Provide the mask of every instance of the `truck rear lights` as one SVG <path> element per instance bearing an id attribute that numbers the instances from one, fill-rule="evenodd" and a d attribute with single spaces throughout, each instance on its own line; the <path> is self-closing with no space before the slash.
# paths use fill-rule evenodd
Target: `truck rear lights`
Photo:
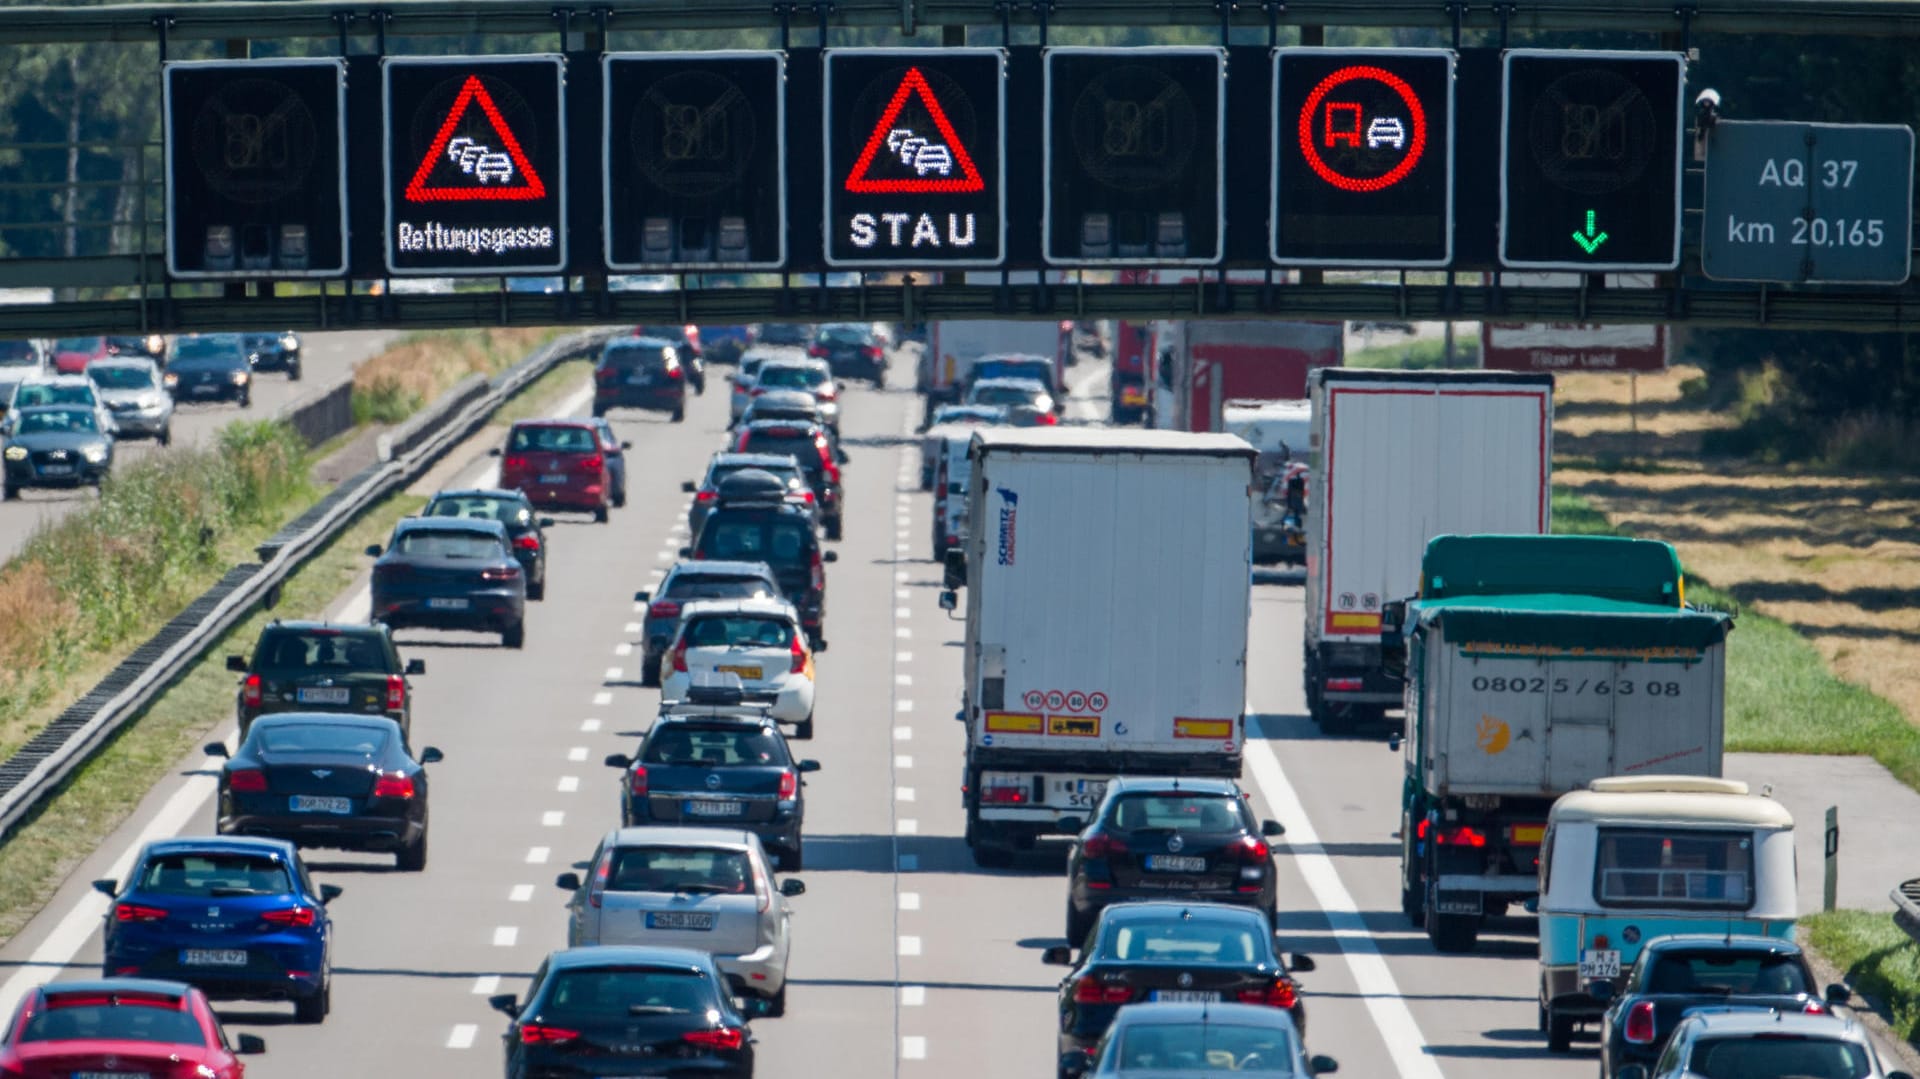
<path id="1" fill-rule="evenodd" d="M 1635 1003 L 1629 1008 L 1624 1026 L 1623 1036 L 1627 1042 L 1640 1045 L 1651 1044 L 1656 1035 L 1654 1002 L 1644 1000 Z"/>
<path id="2" fill-rule="evenodd" d="M 1125 1004 L 1131 1000 L 1133 993 L 1131 987 L 1123 985 L 1104 985 L 1091 975 L 1082 977 L 1075 983 L 1074 994 L 1074 1002 L 1082 1004 Z"/>
<path id="3" fill-rule="evenodd" d="M 1014 804 L 1027 804 L 1029 800 L 1028 791 L 1024 786 L 1012 785 L 984 786 L 981 791 L 981 800 L 983 804 L 1009 805 Z"/>
<path id="4" fill-rule="evenodd" d="M 1363 680 L 1359 678 L 1328 678 L 1325 682 L 1325 690 L 1333 692 L 1357 692 L 1363 688 Z"/>
<path id="5" fill-rule="evenodd" d="M 1484 848 L 1487 844 L 1486 834 L 1465 824 L 1441 829 L 1436 833 L 1436 842 L 1442 846 Z"/>

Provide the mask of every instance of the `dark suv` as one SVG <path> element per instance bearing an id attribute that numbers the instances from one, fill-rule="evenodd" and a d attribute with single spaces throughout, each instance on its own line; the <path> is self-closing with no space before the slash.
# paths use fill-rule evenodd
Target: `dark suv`
<path id="1" fill-rule="evenodd" d="M 743 424 L 733 449 L 737 453 L 761 453 L 792 456 L 797 459 L 820 505 L 820 517 L 828 539 L 841 540 L 844 515 L 843 495 L 840 468 L 826 429 L 818 424 L 801 424 L 783 420 L 761 420 Z"/>
<path id="2" fill-rule="evenodd" d="M 536 516 L 531 502 L 523 491 L 497 488 L 474 488 L 436 492 L 420 516 L 496 520 L 505 526 L 515 555 L 527 575 L 526 596 L 529 601 L 543 600 L 547 567 L 547 550 L 544 529 L 556 523 L 551 517 Z"/>
<path id="3" fill-rule="evenodd" d="M 654 337 L 629 337 L 610 339 L 596 362 L 593 374 L 594 392 L 592 411 L 596 418 L 613 408 L 635 408 L 669 413 L 674 422 L 684 421 L 689 372 L 681 355 L 681 346 Z"/>
<path id="4" fill-rule="evenodd" d="M 771 490 L 762 492 L 760 483 L 750 487 L 728 486 L 733 477 L 751 472 L 764 481 L 769 478 L 780 483 L 779 497 L 806 510 L 810 515 L 818 512 L 818 502 L 799 463 L 789 455 L 722 453 L 713 455 L 703 480 L 697 483 L 689 481 L 682 484 L 682 490 L 695 496 L 688 510 L 689 535 L 696 537 L 707 516 L 726 500 L 738 500 L 750 489 L 759 498 L 775 497 Z"/>
<path id="5" fill-rule="evenodd" d="M 675 564 L 655 592 L 642 591 L 635 594 L 635 602 L 647 604 L 643 633 L 644 637 L 641 672 L 643 686 L 658 686 L 663 657 L 673 642 L 684 604 L 698 600 L 721 599 L 773 598 L 785 595 L 771 569 L 764 562 L 684 561 Z"/>
<path id="6" fill-rule="evenodd" d="M 418 658 L 403 663 L 388 630 L 384 625 L 275 620 L 262 630 L 250 657 L 228 655 L 226 668 L 243 675 L 235 698 L 241 738 L 245 737 L 252 721 L 262 715 L 284 712 L 336 712 L 386 716 L 399 724 L 403 732 L 410 731 L 411 675 L 425 674 L 424 662 Z"/>
<path id="7" fill-rule="evenodd" d="M 825 577 L 824 563 L 838 560 L 835 552 L 822 552 L 810 514 L 784 502 L 731 502 L 710 513 L 692 547 L 680 549 L 681 556 L 701 560 L 764 562 L 772 568 L 785 597 L 798 611 L 812 647 L 818 651 L 823 645 Z"/>

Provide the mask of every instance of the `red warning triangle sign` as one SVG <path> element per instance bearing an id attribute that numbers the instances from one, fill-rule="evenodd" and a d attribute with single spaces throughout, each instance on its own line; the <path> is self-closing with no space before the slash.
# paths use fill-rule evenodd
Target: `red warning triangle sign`
<path id="1" fill-rule="evenodd" d="M 984 191 L 985 184 L 968 151 L 961 142 L 921 71 L 916 67 L 908 69 L 843 185 L 849 193 L 891 194 L 972 193 Z M 894 126 L 910 96 L 915 94 L 935 125 L 938 142 Z M 876 160 L 885 151 L 915 175 L 881 179 L 870 174 Z"/>
<path id="2" fill-rule="evenodd" d="M 546 197 L 547 190 L 477 74 L 468 77 L 404 193 L 409 202 L 537 200 Z M 472 125 L 468 130 L 492 131 L 486 142 L 469 136 L 460 138 L 458 147 L 452 145 L 470 110 L 477 105 L 484 115 L 485 125 Z M 448 179 L 429 186 L 436 173 Z"/>

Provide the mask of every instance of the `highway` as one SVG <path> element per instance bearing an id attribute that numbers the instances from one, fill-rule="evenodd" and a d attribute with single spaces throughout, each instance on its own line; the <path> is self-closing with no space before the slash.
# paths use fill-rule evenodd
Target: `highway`
<path id="1" fill-rule="evenodd" d="M 553 530 L 548 600 L 531 606 L 525 652 L 502 652 L 493 637 L 404 631 L 404 653 L 429 665 L 417 684 L 414 743 L 442 747 L 448 760 L 432 768 L 432 854 L 424 874 L 394 873 L 390 859 L 310 852 L 318 880 L 337 884 L 334 1012 L 322 1027 L 295 1026 L 285 1006 L 222 1005 L 229 1031 L 260 1032 L 270 1045 L 250 1074 L 304 1079 L 369 1074 L 468 1076 L 497 1073 L 504 1019 L 484 1003 L 492 992 L 518 991 L 547 952 L 564 944 L 564 893 L 553 886 L 617 819 L 617 772 L 600 764 L 607 753 L 632 751 L 658 697 L 637 683 L 639 613 L 630 594 L 657 581 L 685 540 L 683 481 L 724 441 L 725 393 L 708 392 L 680 425 L 633 413 L 614 413 L 615 427 L 633 443 L 629 504 L 605 526 L 567 517 Z M 761 1074 L 909 1077 L 1051 1076 L 1057 969 L 1041 965 L 1040 949 L 1063 942 L 1064 862 L 1052 844 L 1005 871 L 974 868 L 961 839 L 960 623 L 938 609 L 939 569 L 928 558 L 929 497 L 917 492 L 917 448 L 906 438 L 919 407 L 911 392 L 853 390 L 847 399 L 849 526 L 829 575 L 826 653 L 819 659 L 818 737 L 794 750 L 825 765 L 808 783 L 806 894 L 796 899 L 793 987 L 786 1017 L 754 1021 Z M 1305 719 L 1299 672 L 1303 596 L 1297 584 L 1256 586 L 1250 656 L 1248 784 L 1260 811 L 1289 829 L 1277 846 L 1283 948 L 1316 956 L 1319 970 L 1303 976 L 1312 1051 L 1338 1057 L 1342 1075 L 1412 1079 L 1584 1079 L 1596 1070 L 1591 1040 L 1566 1057 L 1549 1057 L 1535 1028 L 1533 936 L 1528 918 L 1499 921 L 1475 955 L 1440 958 L 1398 913 L 1396 818 L 1401 766 L 1378 733 L 1324 738 Z M 48 909 L 4 950 L 0 1009 L 35 981 L 97 972 L 99 919 L 108 906 L 85 882 L 122 874 L 141 837 L 210 831 L 212 780 L 195 754 L 62 889 Z M 365 616 L 365 588 L 340 598 L 337 613 Z M 484 456 L 458 470 L 462 483 L 489 478 Z M 1093 394 L 1097 372 L 1082 364 L 1069 380 Z M 896 357 L 894 385 L 910 384 L 906 357 Z"/>
<path id="2" fill-rule="evenodd" d="M 280 372 L 262 372 L 255 377 L 252 408 L 242 409 L 231 403 L 177 406 L 173 421 L 173 446 L 202 446 L 212 443 L 221 428 L 236 419 L 266 419 L 282 407 L 304 397 L 317 396 L 349 379 L 355 367 L 400 335 L 386 330 L 302 334 L 302 380 L 292 383 Z M 0 562 L 17 554 L 41 523 L 57 520 L 76 507 L 94 502 L 92 490 L 27 489 L 15 503 L 0 504 Z M 116 446 L 116 469 L 166 450 L 148 440 L 130 440 Z"/>

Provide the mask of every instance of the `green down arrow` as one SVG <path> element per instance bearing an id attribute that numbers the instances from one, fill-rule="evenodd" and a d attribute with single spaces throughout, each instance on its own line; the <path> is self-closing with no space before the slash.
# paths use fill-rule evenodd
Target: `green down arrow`
<path id="1" fill-rule="evenodd" d="M 1608 238 L 1608 234 L 1604 231 L 1596 233 L 1596 211 L 1589 209 L 1585 215 L 1585 232 L 1575 231 L 1571 236 L 1587 255 L 1592 255 Z"/>

